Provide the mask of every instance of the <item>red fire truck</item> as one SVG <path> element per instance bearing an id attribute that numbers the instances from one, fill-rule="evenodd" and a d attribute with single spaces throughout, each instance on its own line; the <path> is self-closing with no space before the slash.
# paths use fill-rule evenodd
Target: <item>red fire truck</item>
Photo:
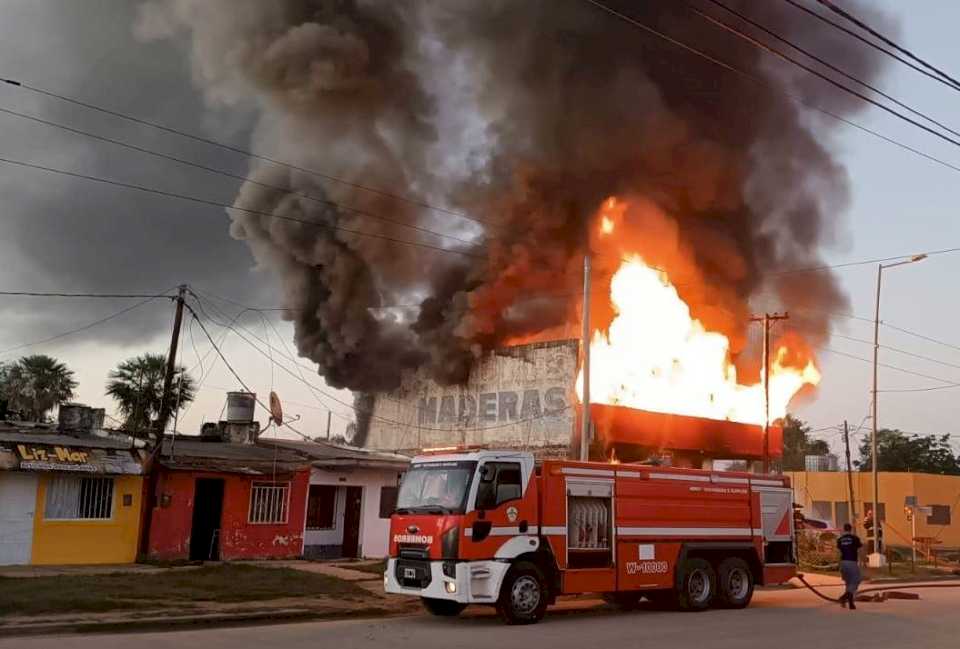
<path id="1" fill-rule="evenodd" d="M 516 451 L 465 450 L 421 455 L 414 459 L 402 482 L 391 524 L 390 555 L 384 578 L 386 592 L 420 596 L 426 609 L 435 615 L 456 616 L 469 604 L 494 604 L 507 623 L 536 623 L 558 595 L 593 592 L 623 607 L 632 607 L 644 597 L 658 605 L 696 611 L 716 607 L 740 608 L 749 605 L 755 584 L 780 584 L 795 575 L 793 500 L 788 477 L 628 464 L 550 460 L 537 464 L 530 453 Z"/>

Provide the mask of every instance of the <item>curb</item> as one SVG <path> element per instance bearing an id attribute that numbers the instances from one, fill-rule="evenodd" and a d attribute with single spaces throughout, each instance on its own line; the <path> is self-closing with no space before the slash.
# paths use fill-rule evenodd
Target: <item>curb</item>
<path id="1" fill-rule="evenodd" d="M 158 617 L 110 621 L 86 621 L 22 625 L 13 628 L 0 626 L 0 638 L 68 634 L 116 633 L 139 631 L 161 631 L 208 627 L 276 624 L 356 617 L 392 617 L 405 614 L 378 607 L 367 607 L 353 610 L 333 609 L 281 609 L 249 612 L 182 616 Z"/>

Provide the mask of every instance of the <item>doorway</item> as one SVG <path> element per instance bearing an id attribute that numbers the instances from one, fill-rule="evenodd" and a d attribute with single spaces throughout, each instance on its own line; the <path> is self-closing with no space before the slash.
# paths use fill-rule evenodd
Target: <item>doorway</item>
<path id="1" fill-rule="evenodd" d="M 342 547 L 342 557 L 347 558 L 359 558 L 360 542 L 360 532 L 362 497 L 362 487 L 346 486 L 346 492 L 344 516 L 344 525 Z"/>
<path id="2" fill-rule="evenodd" d="M 220 557 L 219 553 L 220 531 L 224 489 L 224 481 L 220 479 L 210 479 L 202 478 L 196 480 L 195 485 L 193 513 L 190 544 L 190 560 L 199 561 L 217 561 Z"/>

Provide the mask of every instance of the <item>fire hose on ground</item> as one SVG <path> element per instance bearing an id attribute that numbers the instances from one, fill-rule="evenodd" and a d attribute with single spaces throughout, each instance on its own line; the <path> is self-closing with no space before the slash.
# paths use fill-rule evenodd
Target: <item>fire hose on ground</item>
<path id="1" fill-rule="evenodd" d="M 960 588 L 960 582 L 952 582 L 950 583 L 933 583 L 915 584 L 907 583 L 893 584 L 886 586 L 880 586 L 858 590 L 856 594 L 858 596 L 874 592 L 905 591 L 928 588 Z M 808 582 L 803 574 L 797 574 L 797 579 L 815 594 L 826 601 L 834 603 L 840 603 L 840 598 L 833 598 L 821 592 Z M 902 596 L 906 594 L 902 594 L 895 598 L 903 599 L 919 599 L 918 594 L 916 597 Z M 872 601 L 884 601 L 885 597 L 881 599 Z"/>

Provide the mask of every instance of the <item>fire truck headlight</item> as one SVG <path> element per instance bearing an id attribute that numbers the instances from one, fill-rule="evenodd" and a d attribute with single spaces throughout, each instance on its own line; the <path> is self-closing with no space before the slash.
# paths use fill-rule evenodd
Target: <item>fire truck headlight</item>
<path id="1" fill-rule="evenodd" d="M 457 586 L 455 582 L 449 581 L 445 581 L 445 589 L 447 593 L 454 594 L 457 592 Z"/>

